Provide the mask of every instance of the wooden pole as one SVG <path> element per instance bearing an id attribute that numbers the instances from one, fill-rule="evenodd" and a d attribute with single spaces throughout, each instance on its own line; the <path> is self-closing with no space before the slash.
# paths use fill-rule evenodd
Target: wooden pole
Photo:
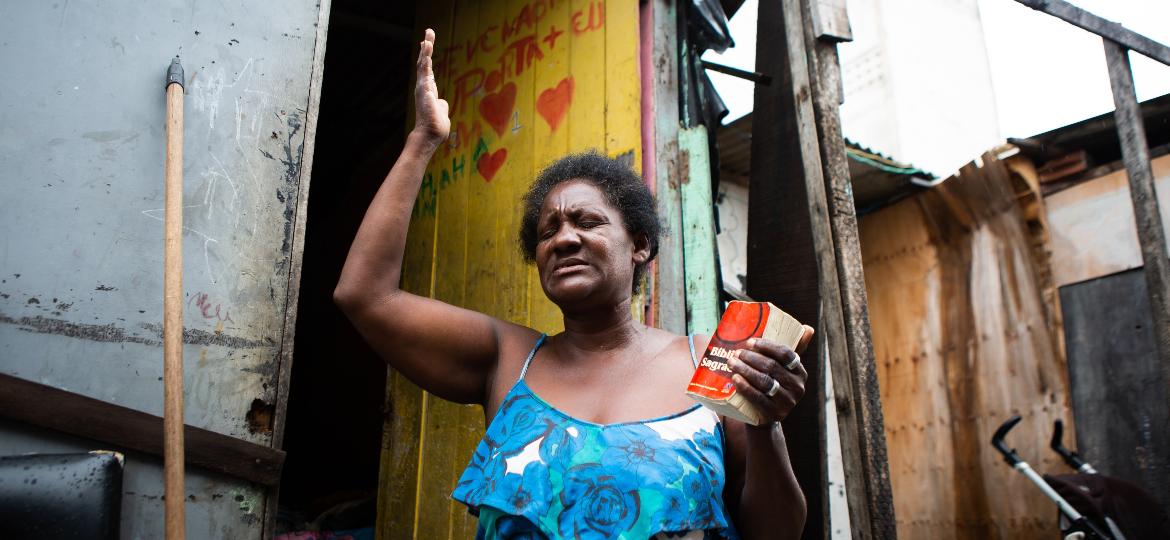
<path id="1" fill-rule="evenodd" d="M 814 35 L 818 10 L 826 7 L 815 0 L 803 0 L 805 41 L 808 54 L 809 76 L 819 141 L 836 268 L 821 271 L 835 274 L 838 284 L 846 355 L 830 358 L 852 535 L 853 539 L 887 539 L 896 537 L 896 522 L 889 476 L 883 418 L 868 316 L 867 300 L 855 209 L 839 111 L 841 100 L 841 76 L 836 41 L 848 33 L 848 20 L 843 10 L 834 10 L 835 17 L 818 17 L 835 21 L 833 34 Z"/>
<path id="2" fill-rule="evenodd" d="M 1015 0 L 1023 5 L 1055 17 L 1088 31 L 1109 39 L 1125 48 L 1135 51 L 1164 64 L 1170 65 L 1170 47 L 1125 28 L 1121 24 L 1107 20 L 1077 7 L 1062 0 Z"/>
<path id="3" fill-rule="evenodd" d="M 1128 177 L 1136 224 L 1155 329 L 1155 339 L 1165 386 L 1170 397 L 1170 263 L 1160 210 L 1157 199 L 1142 115 L 1136 97 L 1127 48 L 1107 38 L 1103 38 L 1109 75 L 1116 109 L 1114 117 L 1122 149 L 1123 159 Z"/>
<path id="4" fill-rule="evenodd" d="M 185 498 L 184 480 L 182 339 L 183 333 L 182 310 L 182 208 L 183 122 L 184 72 L 176 56 L 167 71 L 166 103 L 165 219 L 164 288 L 164 436 L 165 536 L 166 540 L 182 540 L 185 536 L 184 502 Z"/>
<path id="5" fill-rule="evenodd" d="M 816 327 L 817 333 L 804 355 L 809 376 L 805 395 L 782 424 L 787 440 L 792 466 L 807 501 L 807 520 L 802 536 L 806 540 L 827 538 L 828 527 L 823 388 L 823 363 L 820 352 L 827 351 L 829 364 L 847 360 L 836 267 L 827 215 L 820 154 L 810 93 L 800 0 L 760 0 L 759 6 L 756 59 L 756 69 L 773 77 L 772 85 L 756 85 L 751 137 L 751 173 L 749 191 L 747 294 L 755 300 L 771 301 L 793 316 Z"/>
<path id="6" fill-rule="evenodd" d="M 679 33 L 686 29 L 678 23 L 678 4 L 672 0 L 653 0 L 651 10 L 653 21 L 653 61 L 654 71 L 652 75 L 654 112 L 653 141 L 655 161 L 655 189 L 658 211 L 664 231 L 656 264 L 653 289 L 654 319 L 657 327 L 680 334 L 686 333 L 686 305 L 683 284 L 685 279 L 683 256 L 680 179 L 682 175 L 678 143 L 680 127 L 679 94 Z"/>

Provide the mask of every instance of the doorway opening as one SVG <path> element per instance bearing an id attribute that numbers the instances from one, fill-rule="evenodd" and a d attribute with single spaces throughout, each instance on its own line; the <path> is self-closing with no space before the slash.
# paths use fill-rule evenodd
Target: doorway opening
<path id="1" fill-rule="evenodd" d="M 281 480 L 276 532 L 364 529 L 374 527 L 375 520 L 384 409 L 386 365 L 364 342 L 332 301 L 332 294 L 352 239 L 369 204 L 403 145 L 416 39 L 413 27 L 415 4 L 402 1 L 372 3 L 349 0 L 333 0 L 331 7 L 309 200 L 292 369 L 283 445 L 287 455 Z"/>

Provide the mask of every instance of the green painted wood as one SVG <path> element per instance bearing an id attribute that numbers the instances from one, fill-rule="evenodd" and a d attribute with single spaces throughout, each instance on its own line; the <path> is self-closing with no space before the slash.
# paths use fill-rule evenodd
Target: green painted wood
<path id="1" fill-rule="evenodd" d="M 693 128 L 684 128 L 679 131 L 679 157 L 683 174 L 680 179 L 683 255 L 683 265 L 685 288 L 686 325 L 688 333 L 712 333 L 718 323 L 720 312 L 719 308 L 717 259 L 708 140 L 705 126 L 700 125 Z"/>

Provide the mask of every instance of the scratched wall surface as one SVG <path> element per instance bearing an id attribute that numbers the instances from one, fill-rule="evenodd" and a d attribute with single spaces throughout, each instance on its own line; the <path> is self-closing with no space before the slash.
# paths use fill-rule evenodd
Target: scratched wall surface
<path id="1" fill-rule="evenodd" d="M 593 150 L 625 161 L 637 169 L 641 163 L 640 88 L 638 68 L 638 4 L 636 0 L 555 1 L 551 0 L 441 0 L 419 8 L 418 26 L 437 30 L 436 74 L 441 93 L 451 104 L 452 136 L 429 165 L 413 214 L 404 271 L 404 288 L 554 334 L 561 329 L 560 313 L 543 295 L 533 267 L 525 264 L 517 244 L 522 195 L 541 168 L 566 153 Z M 383 538 L 428 537 L 471 538 L 475 532 L 475 520 L 449 496 L 483 431 L 483 415 L 479 407 L 457 405 L 430 396 L 391 373 L 388 395 L 395 416 L 387 424 L 383 457 L 379 530 Z"/>
<path id="2" fill-rule="evenodd" d="M 186 70 L 184 193 L 185 392 L 186 423 L 264 445 L 272 443 L 271 428 L 261 420 L 250 426 L 247 415 L 255 400 L 273 405 L 285 316 L 299 180 L 320 3 L 310 0 L 278 3 L 166 1 L 145 5 L 135 2 L 42 2 L 19 0 L 0 7 L 0 119 L 0 337 L 0 371 L 158 415 L 162 415 L 162 228 L 164 140 L 164 74 L 172 56 L 179 52 Z M 194 496 L 240 524 L 230 537 L 258 536 L 261 507 L 201 492 L 205 483 L 195 470 L 187 486 Z M 124 519 L 123 535 L 153 537 L 161 535 L 161 521 L 141 519 L 162 509 L 158 498 L 137 500 L 128 492 L 133 518 Z M 221 529 L 189 519 L 191 537 L 221 537 Z M 240 483 L 246 500 L 263 500 L 261 489 Z M 5 453 L 10 437 L 0 434 L 0 453 Z"/>

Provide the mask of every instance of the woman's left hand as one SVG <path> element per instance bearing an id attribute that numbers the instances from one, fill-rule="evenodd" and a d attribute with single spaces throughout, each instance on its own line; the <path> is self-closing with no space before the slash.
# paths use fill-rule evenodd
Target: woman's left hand
<path id="1" fill-rule="evenodd" d="M 784 420 L 804 394 L 808 373 L 799 361 L 790 370 L 783 367 L 793 363 L 799 351 L 803 351 L 813 334 L 813 329 L 807 325 L 795 351 L 788 347 L 765 339 L 750 339 L 747 348 L 743 349 L 738 358 L 729 359 L 728 364 L 733 373 L 732 378 L 737 390 L 754 405 L 764 417 L 763 426 Z M 774 381 L 778 386 L 772 396 L 767 395 L 774 387 Z"/>

